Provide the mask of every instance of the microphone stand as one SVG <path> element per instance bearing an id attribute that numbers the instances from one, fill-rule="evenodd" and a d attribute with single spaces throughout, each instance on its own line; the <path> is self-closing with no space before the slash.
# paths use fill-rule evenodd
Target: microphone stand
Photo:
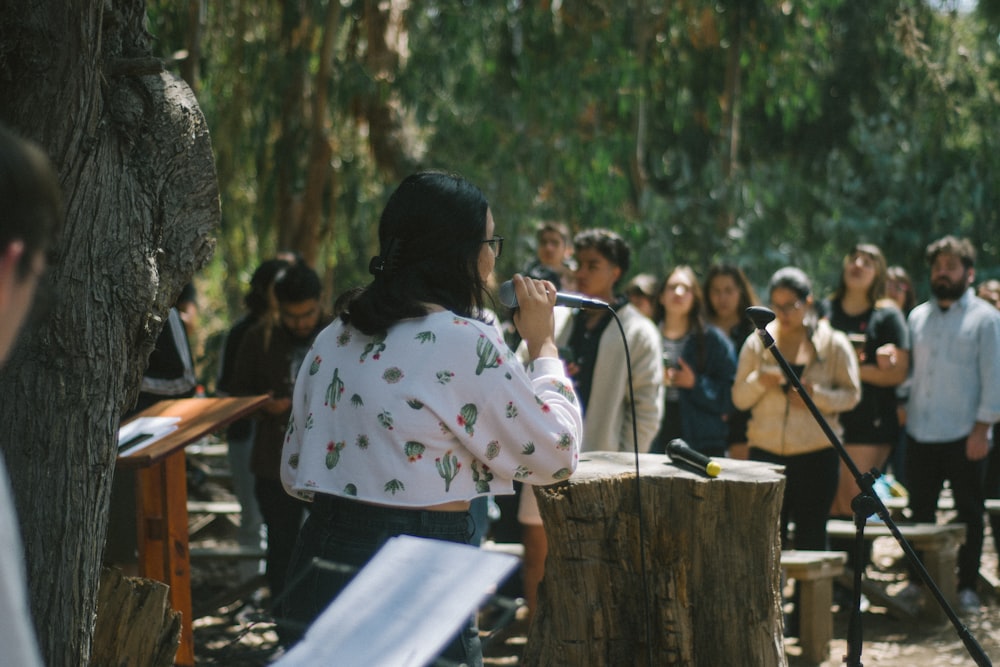
<path id="1" fill-rule="evenodd" d="M 885 505 L 874 491 L 874 483 L 880 473 L 876 468 L 862 474 L 801 383 L 797 375 L 776 346 L 774 339 L 766 329 L 766 325 L 775 319 L 775 315 L 771 310 L 761 307 L 751 307 L 746 310 L 747 316 L 751 319 L 765 348 L 770 350 L 788 381 L 799 394 L 808 409 L 844 462 L 861 491 L 851 502 L 856 532 L 854 548 L 855 554 L 852 607 L 847 636 L 848 655 L 843 658 L 847 667 L 862 667 L 862 615 L 860 605 L 863 563 L 865 558 L 864 528 L 869 515 L 876 514 L 881 518 L 951 622 L 969 654 L 979 667 L 991 667 L 992 663 L 984 651 L 951 607 L 908 541 L 904 538 Z"/>

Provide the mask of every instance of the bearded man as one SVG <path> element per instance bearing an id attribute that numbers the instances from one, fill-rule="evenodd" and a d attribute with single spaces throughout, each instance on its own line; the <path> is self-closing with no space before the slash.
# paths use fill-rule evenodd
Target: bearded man
<path id="1" fill-rule="evenodd" d="M 930 269 L 931 299 L 912 310 L 909 319 L 913 349 L 913 378 L 907 408 L 907 463 L 912 519 L 921 522 L 935 522 L 938 499 L 945 479 L 949 480 L 958 520 L 966 525 L 966 539 L 958 554 L 958 608 L 963 613 L 977 613 L 981 605 L 976 589 L 984 532 L 984 498 L 983 477 L 990 446 L 989 430 L 1000 418 L 1000 312 L 970 289 L 974 279 L 975 249 L 969 240 L 946 236 L 928 245 L 926 256 Z M 908 598 L 921 596 L 919 588 L 908 587 Z"/>

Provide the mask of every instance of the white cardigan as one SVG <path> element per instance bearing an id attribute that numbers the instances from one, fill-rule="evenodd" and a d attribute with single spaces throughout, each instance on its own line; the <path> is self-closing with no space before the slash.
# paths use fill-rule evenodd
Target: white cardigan
<path id="1" fill-rule="evenodd" d="M 601 335 L 588 405 L 585 409 L 581 451 L 633 451 L 633 438 L 628 380 L 624 343 L 617 324 L 611 321 Z M 616 311 L 625 333 L 631 360 L 639 451 L 647 453 L 660 426 L 663 406 L 663 377 L 661 336 L 654 323 L 629 304 Z M 570 337 L 574 318 L 568 317 L 557 324 L 556 343 L 560 346 L 566 345 Z"/>

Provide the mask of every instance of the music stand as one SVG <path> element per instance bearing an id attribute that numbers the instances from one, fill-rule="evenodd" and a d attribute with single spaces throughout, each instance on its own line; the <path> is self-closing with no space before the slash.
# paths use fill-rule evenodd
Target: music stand
<path id="1" fill-rule="evenodd" d="M 390 539 L 338 595 L 308 629 L 300 642 L 274 664 L 283 667 L 310 667 L 329 664 L 364 665 L 371 667 L 421 667 L 430 664 L 476 611 L 480 605 L 518 565 L 516 556 L 451 542 L 401 535 Z"/>

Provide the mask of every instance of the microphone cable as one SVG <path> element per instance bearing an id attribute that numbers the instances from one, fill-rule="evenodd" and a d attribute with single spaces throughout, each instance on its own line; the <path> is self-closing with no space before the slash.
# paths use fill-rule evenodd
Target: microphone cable
<path id="1" fill-rule="evenodd" d="M 647 652 L 647 663 L 649 667 L 653 666 L 652 638 L 648 578 L 646 563 L 646 550 L 645 525 L 641 489 L 640 461 L 639 457 L 637 420 L 635 404 L 632 368 L 630 352 L 624 328 L 614 308 L 608 305 L 607 309 L 611 314 L 619 329 L 625 354 L 631 416 L 635 473 L 636 510 L 637 514 L 641 581 L 644 624 Z"/>
<path id="2" fill-rule="evenodd" d="M 646 563 L 646 532 L 641 491 L 641 481 L 637 423 L 631 357 L 624 328 L 614 308 L 609 304 L 595 300 L 585 300 L 586 304 L 584 308 L 598 310 L 607 310 L 617 324 L 621 337 L 625 354 L 628 385 L 636 481 L 635 487 L 640 561 L 639 565 L 642 589 L 642 604 L 647 652 L 647 663 L 649 667 L 653 666 L 652 638 L 648 578 Z M 508 281 L 502 285 L 501 301 L 505 306 L 517 308 L 516 300 L 513 296 L 512 282 Z"/>

